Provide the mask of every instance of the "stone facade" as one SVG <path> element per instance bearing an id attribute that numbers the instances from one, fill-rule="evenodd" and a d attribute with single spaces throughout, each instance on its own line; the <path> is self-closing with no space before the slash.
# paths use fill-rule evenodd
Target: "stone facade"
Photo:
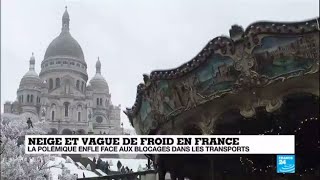
<path id="1" fill-rule="evenodd" d="M 101 73 L 101 63 L 99 57 L 96 66 L 96 74 L 88 83 L 87 66 L 82 49 L 76 40 L 71 35 L 69 31 L 69 15 L 66 8 L 62 18 L 62 29 L 60 35 L 51 42 L 47 49 L 43 60 L 41 64 L 41 71 L 39 75 L 35 72 L 35 58 L 33 54 L 30 60 L 30 64 L 29 71 L 22 77 L 17 93 L 17 100 L 12 103 L 7 101 L 4 105 L 4 113 L 27 114 L 49 122 L 52 134 L 70 134 L 74 133 L 81 134 L 121 134 L 122 130 L 120 126 L 120 117 L 121 105 L 116 106 L 112 104 L 108 85 Z"/>

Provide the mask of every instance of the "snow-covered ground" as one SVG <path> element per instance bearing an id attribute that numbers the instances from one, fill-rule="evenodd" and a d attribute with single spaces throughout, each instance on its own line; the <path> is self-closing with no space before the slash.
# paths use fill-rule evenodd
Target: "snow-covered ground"
<path id="1" fill-rule="evenodd" d="M 119 157 L 122 159 L 135 159 L 137 155 L 138 154 L 119 154 Z"/>
<path id="2" fill-rule="evenodd" d="M 52 180 L 58 180 L 58 176 L 63 173 L 62 172 L 62 163 L 64 167 L 70 171 L 70 174 L 77 174 L 78 178 L 83 178 L 83 172 L 85 175 L 85 177 L 98 177 L 99 175 L 91 171 L 84 169 L 83 165 L 79 164 L 79 162 L 74 162 L 69 158 L 65 159 L 61 157 L 54 157 L 54 161 L 50 161 L 47 166 L 56 166 L 58 167 L 54 167 L 50 168 L 50 169 Z M 147 159 L 121 159 L 105 158 L 101 158 L 102 161 L 108 161 L 108 162 L 110 166 L 110 170 L 114 171 L 118 171 L 117 166 L 117 162 L 120 161 L 124 167 L 128 166 L 128 168 L 133 170 L 134 172 L 141 171 L 145 168 L 147 163 Z M 106 174 L 101 171 L 102 176 L 103 175 L 107 175 Z M 93 160 L 93 158 L 89 157 L 90 160 Z"/>
<path id="3" fill-rule="evenodd" d="M 110 166 L 110 170 L 114 171 L 118 171 L 117 164 L 117 163 L 119 160 L 124 167 L 128 166 L 129 169 L 132 169 L 133 172 L 142 171 L 145 167 L 146 169 L 146 163 L 147 165 L 148 161 L 147 159 L 123 159 L 105 158 L 101 158 L 102 161 L 106 161 L 108 162 Z M 93 160 L 93 158 L 89 157 L 90 160 Z"/>
<path id="4" fill-rule="evenodd" d="M 79 169 L 76 164 L 73 163 L 75 162 L 65 161 L 67 160 L 61 157 L 55 157 L 55 160 L 48 163 L 48 166 L 52 166 L 56 165 L 59 167 L 56 167 L 50 168 L 52 179 L 53 180 L 58 180 L 59 173 L 60 174 L 62 174 L 62 168 L 61 170 L 62 165 L 60 164 L 63 164 L 66 169 L 70 170 L 70 174 L 77 174 L 78 176 L 78 178 L 83 178 L 83 172 L 85 175 L 85 177 L 98 177 L 98 175 L 91 171 Z"/>

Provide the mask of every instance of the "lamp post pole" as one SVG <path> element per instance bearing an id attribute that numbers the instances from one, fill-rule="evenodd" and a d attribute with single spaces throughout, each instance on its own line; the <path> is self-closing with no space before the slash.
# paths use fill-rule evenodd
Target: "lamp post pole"
<path id="1" fill-rule="evenodd" d="M 92 124 L 92 120 L 91 122 L 92 115 L 91 111 L 89 111 L 88 118 L 89 118 L 88 125 L 89 126 L 88 129 L 88 134 L 95 134 L 93 133 Z"/>
<path id="2" fill-rule="evenodd" d="M 121 123 L 122 133 L 123 136 L 124 134 L 124 132 L 123 123 Z"/>

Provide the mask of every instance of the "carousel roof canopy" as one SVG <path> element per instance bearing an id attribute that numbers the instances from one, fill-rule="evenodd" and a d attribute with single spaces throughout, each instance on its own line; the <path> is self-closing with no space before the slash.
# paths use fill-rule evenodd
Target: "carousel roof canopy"
<path id="1" fill-rule="evenodd" d="M 153 71 L 150 75 L 143 74 L 144 83 L 137 85 L 137 94 L 135 103 L 131 108 L 127 108 L 125 112 L 138 134 L 148 134 L 162 124 L 189 111 L 209 102 L 216 101 L 217 106 L 233 106 L 240 109 L 242 116 L 253 116 L 254 108 L 260 106 L 265 106 L 267 111 L 271 111 L 279 105 L 274 97 L 278 98 L 291 91 L 308 91 L 319 96 L 319 30 L 319 18 L 298 22 L 257 22 L 250 25 L 245 29 L 237 25 L 233 25 L 229 31 L 230 37 L 222 36 L 212 39 L 193 59 L 174 69 Z M 228 99 L 229 104 L 219 99 Z"/>

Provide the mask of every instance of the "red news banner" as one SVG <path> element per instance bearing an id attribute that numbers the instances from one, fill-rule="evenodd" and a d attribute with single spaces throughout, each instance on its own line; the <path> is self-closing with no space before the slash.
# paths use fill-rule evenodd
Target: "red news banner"
<path id="1" fill-rule="evenodd" d="M 102 136 L 100 135 L 57 135 L 53 136 L 43 135 L 28 135 L 24 138 L 26 143 L 25 150 L 26 154 L 109 154 L 116 154 L 120 153 L 125 154 L 295 154 L 295 142 L 294 135 L 226 135 L 222 136 L 204 135 L 186 135 L 166 136 L 126 135 L 119 136 L 115 135 Z"/>

